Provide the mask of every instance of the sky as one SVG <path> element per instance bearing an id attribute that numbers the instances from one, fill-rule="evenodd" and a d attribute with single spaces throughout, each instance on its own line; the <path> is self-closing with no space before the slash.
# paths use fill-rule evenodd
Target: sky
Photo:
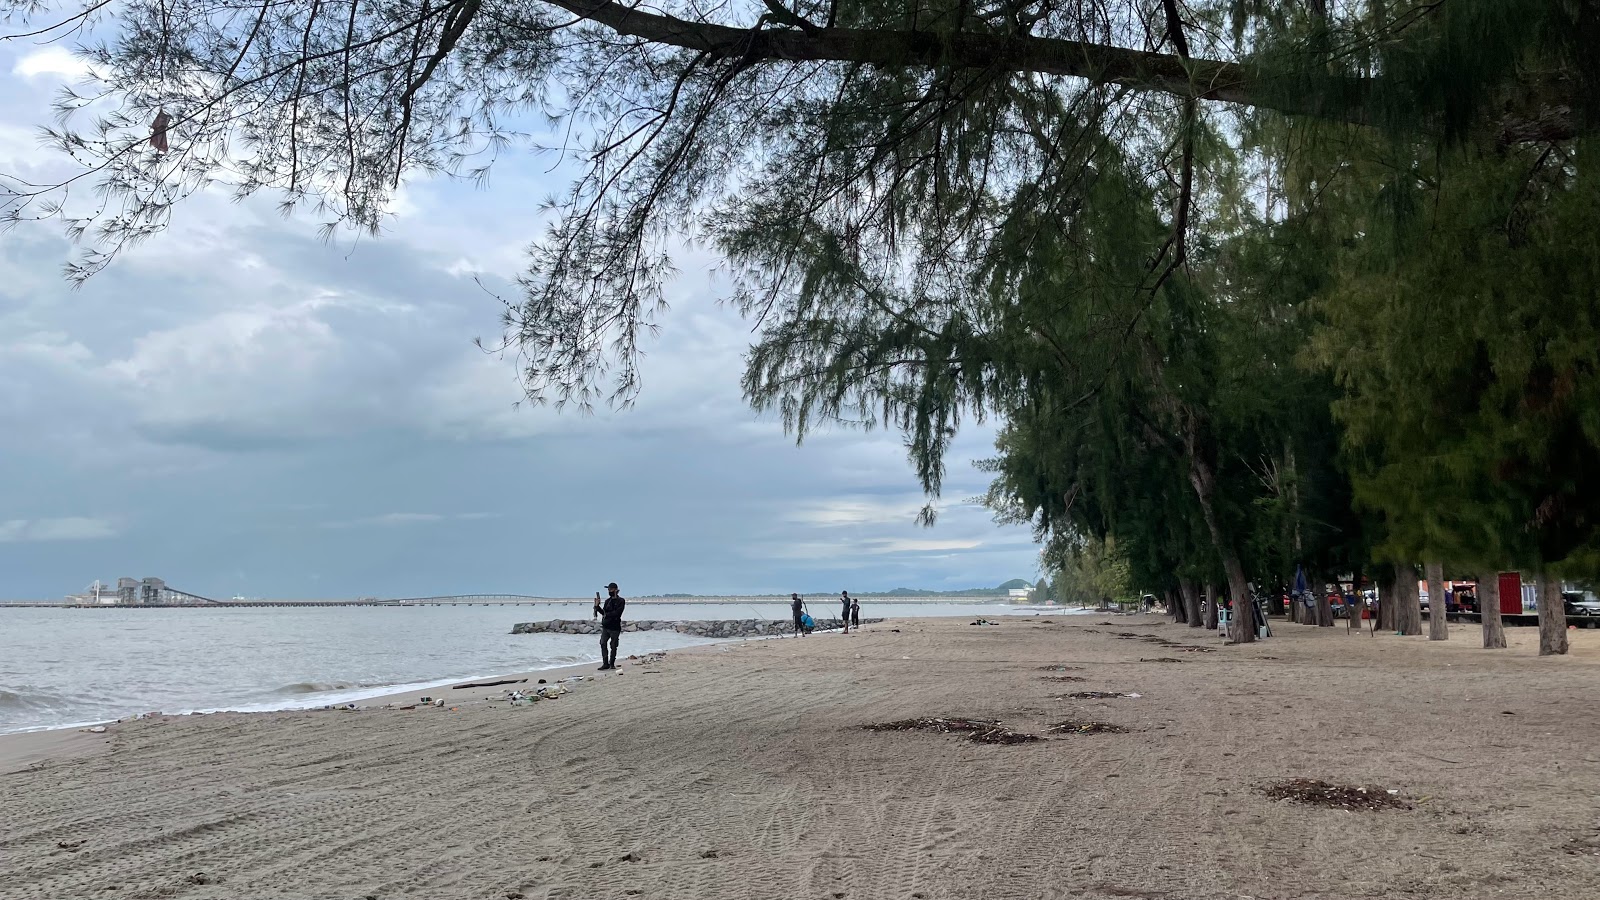
<path id="1" fill-rule="evenodd" d="M 270 196 L 241 204 L 208 193 L 181 204 L 171 230 L 134 249 L 76 291 L 60 275 L 73 251 L 58 223 L 39 223 L 0 234 L 0 599 L 57 599 L 99 580 L 154 576 L 201 596 L 295 598 L 398 597 L 487 592 L 583 597 L 613 579 L 630 595 L 869 591 L 895 588 L 960 589 L 1037 576 L 1037 550 L 1026 528 L 998 526 L 970 500 L 988 485 L 970 461 L 992 454 L 993 431 L 970 427 L 956 442 L 935 527 L 915 523 L 923 501 L 898 434 L 842 429 L 810 436 L 798 447 L 775 416 L 758 416 L 741 400 L 738 382 L 752 327 L 723 305 L 713 256 L 680 257 L 660 338 L 646 344 L 643 393 L 633 408 L 587 414 L 522 404 L 515 360 L 476 348 L 499 337 L 500 296 L 516 299 L 513 282 L 541 225 L 530 210 L 563 184 L 544 158 L 503 156 L 487 190 L 440 180 L 407 183 L 384 235 L 319 240 L 312 220 L 278 216 Z M 74 171 L 37 141 L 53 95 L 78 66 L 61 46 L 0 44 L 0 170 L 40 181 Z"/>

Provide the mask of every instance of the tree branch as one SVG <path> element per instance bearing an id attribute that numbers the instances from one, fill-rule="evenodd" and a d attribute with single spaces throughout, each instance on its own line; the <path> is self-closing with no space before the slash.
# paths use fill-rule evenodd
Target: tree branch
<path id="1" fill-rule="evenodd" d="M 625 36 L 698 51 L 710 57 L 763 61 L 841 61 L 884 67 L 916 66 L 989 69 L 1083 78 L 1097 84 L 1113 84 L 1190 99 L 1216 101 L 1368 125 L 1376 124 L 1365 102 L 1381 84 L 1375 78 L 1328 76 L 1320 91 L 1278 83 L 1271 74 L 1237 63 L 1187 57 L 1179 31 L 1180 54 L 1157 53 L 1083 41 L 1038 37 L 1020 33 L 990 33 L 823 27 L 765 29 L 732 27 L 646 12 L 616 0 L 544 0 L 551 5 Z M 1538 121 L 1505 125 L 1503 132 L 1517 140 L 1559 140 L 1576 136 L 1575 123 L 1561 116 L 1542 116 Z"/>

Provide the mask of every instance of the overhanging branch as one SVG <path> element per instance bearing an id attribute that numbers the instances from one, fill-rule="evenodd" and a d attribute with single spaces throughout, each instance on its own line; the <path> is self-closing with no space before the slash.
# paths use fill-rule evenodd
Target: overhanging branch
<path id="1" fill-rule="evenodd" d="M 910 66 L 995 69 L 1078 78 L 1189 99 L 1221 102 L 1367 125 L 1376 124 L 1365 101 L 1381 86 L 1375 78 L 1320 76 L 1316 87 L 1292 85 L 1258 68 L 1232 62 L 1192 58 L 1080 41 L 1017 34 L 816 27 L 804 30 L 731 27 L 643 11 L 615 0 L 544 0 L 552 5 L 625 36 L 698 51 L 712 58 L 735 58 L 751 63 L 770 61 L 839 61 L 886 67 Z M 1502 122 L 1502 140 L 1549 141 L 1574 137 L 1577 131 L 1570 117 L 1560 114 Z"/>

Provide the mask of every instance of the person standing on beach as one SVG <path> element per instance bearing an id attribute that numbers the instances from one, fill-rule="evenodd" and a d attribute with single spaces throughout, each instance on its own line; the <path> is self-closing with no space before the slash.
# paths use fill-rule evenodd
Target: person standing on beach
<path id="1" fill-rule="evenodd" d="M 848 591 L 841 591 L 841 621 L 843 625 L 843 633 L 849 634 L 851 622 L 851 611 L 852 601 L 848 594 Z"/>
<path id="2" fill-rule="evenodd" d="M 608 595 L 603 604 L 596 595 L 595 612 L 600 616 L 601 622 L 600 646 L 602 653 L 602 665 L 599 670 L 615 669 L 619 642 L 622 628 L 622 619 L 626 601 L 620 594 L 618 585 L 614 582 L 607 584 Z"/>
<path id="3" fill-rule="evenodd" d="M 860 625 L 859 608 L 859 604 L 857 598 L 851 598 L 849 606 L 850 612 L 849 620 L 852 627 L 859 629 Z"/>
<path id="4" fill-rule="evenodd" d="M 803 625 L 802 620 L 804 612 L 803 603 L 801 596 L 793 592 L 791 596 L 792 600 L 791 607 L 795 632 L 795 636 L 802 636 L 802 629 Z"/>

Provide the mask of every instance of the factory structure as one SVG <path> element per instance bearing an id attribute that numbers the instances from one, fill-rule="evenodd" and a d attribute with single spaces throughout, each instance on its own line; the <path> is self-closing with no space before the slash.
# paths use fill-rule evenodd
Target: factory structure
<path id="1" fill-rule="evenodd" d="M 141 579 L 123 577 L 118 579 L 114 588 L 96 580 L 84 593 L 67 595 L 66 602 L 73 605 L 112 606 L 167 605 L 176 603 L 207 602 L 204 598 L 171 588 L 161 578 L 149 577 Z"/>

